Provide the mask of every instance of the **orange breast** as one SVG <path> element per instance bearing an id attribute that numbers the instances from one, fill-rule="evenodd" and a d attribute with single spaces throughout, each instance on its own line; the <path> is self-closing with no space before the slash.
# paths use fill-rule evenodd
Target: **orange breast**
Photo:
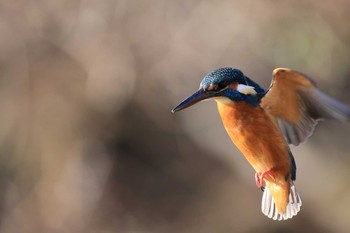
<path id="1" fill-rule="evenodd" d="M 243 102 L 234 102 L 231 104 L 226 104 L 218 102 L 218 109 L 222 119 L 225 129 L 233 142 L 243 154 L 256 172 L 263 172 L 271 169 L 275 175 L 276 181 L 273 181 L 269 176 L 266 181 L 271 191 L 279 211 L 283 213 L 288 202 L 288 196 L 290 184 L 291 163 L 288 151 L 288 147 L 280 131 L 261 107 L 251 107 L 248 103 L 241 101 Z"/>
<path id="2" fill-rule="evenodd" d="M 282 134 L 261 107 L 253 107 L 243 101 L 241 102 L 234 102 L 231 104 L 225 104 L 218 102 L 218 109 L 222 119 L 225 128 L 230 137 L 233 142 L 243 154 L 255 170 L 257 172 L 263 172 L 271 169 L 284 177 L 290 174 L 291 168 L 291 164 L 287 146 Z"/>

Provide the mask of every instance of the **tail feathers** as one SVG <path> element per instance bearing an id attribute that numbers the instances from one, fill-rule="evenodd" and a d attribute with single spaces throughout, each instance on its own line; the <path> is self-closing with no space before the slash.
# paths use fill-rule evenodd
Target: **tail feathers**
<path id="1" fill-rule="evenodd" d="M 299 195 L 296 191 L 294 184 L 292 182 L 290 189 L 289 198 L 289 202 L 286 208 L 286 212 L 284 213 L 279 213 L 276 206 L 273 198 L 268 188 L 266 186 L 265 188 L 262 199 L 262 210 L 263 214 L 272 219 L 281 221 L 282 220 L 286 220 L 291 218 L 296 215 L 300 210 L 300 208 L 302 204 L 302 202 Z"/>

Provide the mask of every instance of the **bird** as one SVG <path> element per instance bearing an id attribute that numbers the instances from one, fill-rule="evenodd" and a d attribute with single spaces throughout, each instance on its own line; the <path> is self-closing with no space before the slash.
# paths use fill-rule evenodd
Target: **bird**
<path id="1" fill-rule="evenodd" d="M 296 175 L 296 163 L 289 145 L 298 145 L 306 141 L 312 134 L 319 120 L 329 119 L 346 122 L 350 117 L 350 107 L 321 91 L 311 78 L 300 72 L 286 68 L 277 68 L 273 70 L 271 86 L 266 90 L 248 77 L 239 69 L 227 67 L 214 70 L 205 76 L 201 82 L 198 90 L 184 100 L 171 111 L 175 113 L 202 101 L 211 99 L 216 101 L 219 114 L 221 117 L 224 128 L 232 141 L 244 156 L 255 171 L 255 184 L 263 191 L 261 207 L 262 213 L 272 220 L 285 220 L 290 219 L 298 213 L 302 205 L 302 201 L 295 187 Z"/>

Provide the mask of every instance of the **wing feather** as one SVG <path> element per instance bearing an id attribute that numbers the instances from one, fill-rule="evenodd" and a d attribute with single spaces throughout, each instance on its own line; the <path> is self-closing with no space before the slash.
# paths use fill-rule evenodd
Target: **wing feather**
<path id="1" fill-rule="evenodd" d="M 265 110 L 277 123 L 289 144 L 297 145 L 305 141 L 313 132 L 319 120 L 324 119 L 332 119 L 340 121 L 344 121 L 350 119 L 350 108 L 344 104 L 326 94 L 317 88 L 315 82 L 306 76 L 298 72 L 284 68 L 278 68 L 273 71 L 273 79 L 270 87 L 266 95 L 262 98 L 261 105 Z"/>

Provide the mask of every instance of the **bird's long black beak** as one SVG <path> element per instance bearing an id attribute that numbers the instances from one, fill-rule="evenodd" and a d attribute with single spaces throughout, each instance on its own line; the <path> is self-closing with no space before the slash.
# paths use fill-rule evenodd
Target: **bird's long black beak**
<path id="1" fill-rule="evenodd" d="M 201 88 L 196 92 L 194 93 L 190 96 L 184 100 L 177 106 L 171 111 L 174 113 L 181 110 L 182 110 L 191 106 L 203 100 L 213 97 L 215 93 L 211 92 L 205 91 Z"/>

